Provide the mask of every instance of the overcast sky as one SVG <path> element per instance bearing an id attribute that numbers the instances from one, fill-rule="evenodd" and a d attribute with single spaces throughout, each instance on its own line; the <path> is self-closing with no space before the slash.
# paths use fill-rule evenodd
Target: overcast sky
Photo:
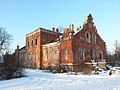
<path id="1" fill-rule="evenodd" d="M 112 51 L 113 49 L 113 45 L 115 41 L 116 40 L 120 41 L 120 0 L 74 0 L 28 0 L 0 0 L 0 27 L 4 27 L 6 30 L 8 32 L 13 35 L 13 42 L 10 48 L 10 50 L 12 50 L 13 51 L 16 47 L 18 44 L 21 48 L 22 47 L 25 45 L 25 38 L 26 34 L 31 32 L 32 31 L 33 31 L 39 27 L 50 29 L 53 27 L 61 27 L 59 26 L 65 27 L 72 23 L 76 26 L 81 26 L 85 19 L 86 15 L 87 15 L 90 13 L 92 14 L 94 23 L 96 26 L 98 32 L 102 38 L 106 43 L 108 50 Z"/>

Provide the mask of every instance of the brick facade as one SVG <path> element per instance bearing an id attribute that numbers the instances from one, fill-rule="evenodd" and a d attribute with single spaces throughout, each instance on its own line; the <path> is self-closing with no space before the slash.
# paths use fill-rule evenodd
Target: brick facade
<path id="1" fill-rule="evenodd" d="M 57 65 L 63 65 L 69 70 L 74 71 L 81 70 L 87 63 L 91 64 L 89 63 L 97 62 L 98 65 L 101 61 L 102 62 L 105 64 L 104 62 L 106 61 L 106 47 L 105 43 L 98 33 L 96 29 L 96 27 L 93 22 L 93 19 L 91 14 L 89 14 L 86 18 L 86 19 L 82 27 L 77 27 L 77 31 L 75 33 L 74 29 L 74 25 L 72 24 L 68 26 L 70 27 L 64 28 L 64 33 L 59 33 L 58 29 L 53 28 L 53 30 L 52 31 L 44 29 L 45 28 L 39 28 L 33 32 L 30 33 L 26 35 L 26 58 L 25 60 L 28 67 L 31 67 L 43 69 L 47 68 L 50 66 L 54 67 Z"/>
<path id="2" fill-rule="evenodd" d="M 26 61 L 28 61 L 29 62 L 28 67 L 40 68 L 41 70 L 42 66 L 42 55 L 43 57 L 42 52 L 42 46 L 40 45 L 46 44 L 58 38 L 59 34 L 58 32 L 54 32 L 49 30 L 47 30 L 43 28 L 39 28 L 33 32 L 30 33 L 26 35 L 26 58 L 27 56 Z"/>

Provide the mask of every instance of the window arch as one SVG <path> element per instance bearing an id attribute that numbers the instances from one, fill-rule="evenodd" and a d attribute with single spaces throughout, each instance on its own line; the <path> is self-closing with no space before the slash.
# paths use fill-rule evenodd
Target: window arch
<path id="1" fill-rule="evenodd" d="M 54 48 L 54 57 L 53 55 L 54 59 L 55 60 L 59 60 L 59 49 L 58 48 Z"/>
<path id="2" fill-rule="evenodd" d="M 50 63 L 52 60 L 52 56 L 53 52 L 52 54 L 53 49 L 50 47 L 48 50 L 48 59 Z"/>
<path id="3" fill-rule="evenodd" d="M 90 33 L 88 32 L 87 31 L 85 35 L 86 39 L 86 42 L 90 42 Z"/>
<path id="4" fill-rule="evenodd" d="M 30 47 L 30 42 L 28 42 L 28 47 Z"/>
<path id="5" fill-rule="evenodd" d="M 46 62 L 47 60 L 47 49 L 44 49 L 43 54 L 43 58 Z"/>
<path id="6" fill-rule="evenodd" d="M 35 45 L 37 45 L 37 39 L 35 39 Z"/>
<path id="7" fill-rule="evenodd" d="M 68 60 L 68 50 L 66 48 L 64 51 L 64 59 L 67 60 Z"/>
<path id="8" fill-rule="evenodd" d="M 84 60 L 85 59 L 84 50 L 83 48 L 80 48 L 79 52 L 80 50 L 80 60 Z"/>
<path id="9" fill-rule="evenodd" d="M 95 58 L 95 50 L 93 49 L 91 49 L 90 54 L 91 60 L 94 60 Z"/>
<path id="10" fill-rule="evenodd" d="M 31 42 L 31 46 L 33 46 L 33 39 Z"/>
<path id="11" fill-rule="evenodd" d="M 99 56 L 102 61 L 103 59 L 103 51 L 100 51 Z"/>
<path id="12" fill-rule="evenodd" d="M 93 44 L 96 44 L 96 35 L 94 34 L 92 34 L 92 38 Z"/>

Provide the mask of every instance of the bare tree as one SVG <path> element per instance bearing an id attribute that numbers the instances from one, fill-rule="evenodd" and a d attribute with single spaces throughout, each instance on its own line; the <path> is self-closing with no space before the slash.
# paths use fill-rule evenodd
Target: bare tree
<path id="1" fill-rule="evenodd" d="M 16 56 L 17 53 L 16 52 L 12 54 L 9 54 L 7 51 L 9 49 L 9 45 L 10 45 L 12 39 L 12 35 L 11 35 L 6 31 L 5 30 L 5 29 L 1 27 L 0 30 L 0 52 L 1 54 L 4 50 L 4 53 L 6 51 L 6 54 L 4 55 L 2 55 L 4 62 L 2 63 L 0 63 L 0 79 L 9 79 L 18 77 L 22 77 L 24 74 L 24 70 L 22 64 L 20 65 L 18 58 L 17 54 Z"/>
<path id="2" fill-rule="evenodd" d="M 64 27 L 63 26 L 59 26 L 59 28 L 58 28 L 60 33 L 63 33 L 64 31 Z"/>
<path id="3" fill-rule="evenodd" d="M 0 52 L 5 51 L 3 50 L 8 50 L 9 46 L 11 42 L 10 42 L 12 39 L 12 35 L 11 35 L 2 27 L 0 27 Z"/>
<path id="4" fill-rule="evenodd" d="M 112 55 L 108 50 L 107 53 L 107 58 L 106 56 L 107 60 L 107 64 L 108 63 L 112 65 Z"/>
<path id="5" fill-rule="evenodd" d="M 113 66 L 116 64 L 114 63 L 120 59 L 120 57 L 119 59 L 120 55 L 120 45 L 119 41 L 115 40 L 114 47 L 114 55 Z"/>

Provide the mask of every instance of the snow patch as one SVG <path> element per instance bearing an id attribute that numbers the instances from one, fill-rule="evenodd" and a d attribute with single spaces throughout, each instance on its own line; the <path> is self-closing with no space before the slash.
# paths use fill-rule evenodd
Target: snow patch
<path id="1" fill-rule="evenodd" d="M 81 75 L 81 73 L 77 73 L 75 76 L 76 73 L 70 72 L 69 76 L 67 73 L 55 74 L 47 73 L 40 70 L 33 70 L 27 69 L 26 72 L 28 77 L 19 78 L 15 79 L 0 81 L 0 90 L 120 90 L 120 73 L 112 74 L 114 75 L 109 75 L 109 71 L 104 71 L 97 75 Z M 73 74 L 72 76 L 71 73 Z"/>

